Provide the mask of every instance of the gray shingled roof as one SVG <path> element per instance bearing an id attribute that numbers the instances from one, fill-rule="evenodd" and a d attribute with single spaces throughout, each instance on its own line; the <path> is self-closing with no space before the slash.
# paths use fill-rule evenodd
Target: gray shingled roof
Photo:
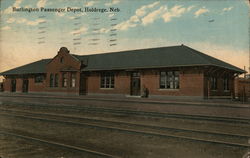
<path id="1" fill-rule="evenodd" d="M 245 71 L 241 69 L 222 61 L 202 53 L 198 51 L 183 45 L 179 46 L 165 47 L 145 49 L 125 51 L 121 52 L 108 53 L 82 56 L 75 55 L 75 57 L 87 63 L 87 67 L 84 68 L 83 71 L 107 70 L 125 69 L 146 68 L 172 67 L 190 66 L 194 66 L 211 65 L 220 67 L 228 69 L 237 72 L 243 73 Z"/>
<path id="2" fill-rule="evenodd" d="M 45 70 L 47 63 L 52 59 L 44 59 L 31 63 L 27 64 L 13 69 L 0 73 L 0 75 L 12 75 L 29 74 L 46 73 L 46 70 Z"/>
<path id="3" fill-rule="evenodd" d="M 87 71 L 110 70 L 132 69 L 141 68 L 151 68 L 170 67 L 193 66 L 206 66 L 204 65 L 212 66 L 216 66 L 231 70 L 240 73 L 244 73 L 245 71 L 239 68 L 215 58 L 202 53 L 187 46 L 182 45 L 180 46 L 164 47 L 147 49 L 133 50 L 118 52 L 100 54 L 88 55 L 83 55 L 83 56 L 71 54 L 73 56 L 82 61 L 88 65 L 81 70 L 83 71 Z M 3 72 L 0 75 L 23 74 L 46 73 L 45 70 L 46 64 L 52 59 L 45 59 L 38 61 L 19 67 Z"/>

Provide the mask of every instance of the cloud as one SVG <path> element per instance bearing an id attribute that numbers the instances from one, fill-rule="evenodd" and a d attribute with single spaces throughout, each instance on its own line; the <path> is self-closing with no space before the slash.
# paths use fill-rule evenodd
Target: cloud
<path id="1" fill-rule="evenodd" d="M 162 16 L 162 17 L 164 21 L 165 22 L 169 22 L 173 19 L 172 18 L 176 17 L 180 17 L 185 13 L 189 11 L 194 7 L 192 6 L 191 6 L 187 8 L 185 8 L 179 5 L 177 5 L 173 7 L 169 10 L 165 12 Z"/>
<path id="2" fill-rule="evenodd" d="M 17 19 L 14 18 L 10 18 L 5 22 L 10 23 L 16 22 L 14 21 Z"/>
<path id="3" fill-rule="evenodd" d="M 88 14 L 85 12 L 81 13 L 76 14 L 76 16 L 84 16 Z"/>
<path id="4" fill-rule="evenodd" d="M 77 30 L 70 32 L 70 34 L 82 34 L 87 33 L 88 29 L 88 28 L 84 26 L 82 27 Z"/>
<path id="5" fill-rule="evenodd" d="M 56 12 L 55 14 L 60 17 L 63 17 L 65 14 L 66 13 L 60 12 Z"/>
<path id="6" fill-rule="evenodd" d="M 9 14 L 16 13 L 12 11 L 13 7 L 18 7 L 16 8 L 20 7 L 20 3 L 21 4 L 23 0 L 16 0 L 12 6 L 10 6 L 4 10 L 0 12 L 2 13 L 0 14 Z"/>
<path id="7" fill-rule="evenodd" d="M 75 19 L 75 18 L 76 17 L 72 16 L 67 17 L 72 20 Z"/>
<path id="8" fill-rule="evenodd" d="M 43 7 L 46 5 L 47 0 L 39 0 L 37 3 L 37 7 L 40 7 L 38 8 Z"/>
<path id="9" fill-rule="evenodd" d="M 115 5 L 121 2 L 119 1 L 121 0 L 113 0 L 109 3 L 105 3 L 105 6 L 110 6 Z"/>
<path id="10" fill-rule="evenodd" d="M 79 19 L 79 16 L 81 18 L 83 16 L 87 15 L 85 12 L 84 13 L 79 13 L 74 15 L 74 16 L 65 16 L 65 13 L 61 13 L 61 15 L 57 15 L 61 17 L 64 17 L 68 19 L 70 19 L 70 20 Z M 63 14 L 63 15 L 62 15 Z"/>
<path id="11" fill-rule="evenodd" d="M 32 6 L 31 5 L 28 5 L 24 6 L 24 8 L 32 8 Z"/>
<path id="12" fill-rule="evenodd" d="M 114 27 L 115 29 L 122 30 L 127 30 L 128 28 L 135 27 L 140 23 L 137 23 L 141 21 L 140 20 L 138 16 L 134 15 L 135 16 L 131 16 L 129 20 L 122 22 Z"/>
<path id="13" fill-rule="evenodd" d="M 100 33 L 108 33 L 109 31 L 109 29 L 103 28 L 101 28 L 100 31 Z"/>
<path id="14" fill-rule="evenodd" d="M 227 8 L 223 8 L 222 12 L 223 11 L 224 12 L 229 11 L 233 9 L 233 7 L 229 7 Z"/>
<path id="15" fill-rule="evenodd" d="M 90 7 L 97 3 L 97 1 L 88 1 L 90 2 L 86 2 L 85 5 L 86 7 Z"/>
<path id="16" fill-rule="evenodd" d="M 143 18 L 142 19 L 142 24 L 145 25 L 150 24 L 148 23 L 153 23 L 156 19 L 160 18 L 159 14 L 160 15 L 167 10 L 167 7 L 165 6 L 161 6 L 159 9 L 152 12 L 147 15 Z"/>
<path id="17" fill-rule="evenodd" d="M 39 24 L 40 22 L 44 22 L 46 20 L 41 19 L 37 19 L 34 21 L 30 21 L 24 18 L 18 18 L 20 19 L 16 19 L 15 22 L 18 24 L 25 24 L 31 26 L 35 26 Z"/>
<path id="18" fill-rule="evenodd" d="M 152 8 L 159 4 L 161 2 L 157 1 L 159 2 L 155 2 L 151 4 L 147 5 L 145 5 L 136 10 L 136 15 L 140 17 L 146 14 L 146 10 L 150 8 Z"/>
<path id="19" fill-rule="evenodd" d="M 140 18 L 144 16 L 147 12 L 148 9 L 153 8 L 161 2 L 158 2 L 160 1 L 156 2 L 146 5 L 142 6 L 138 9 L 135 11 L 135 15 L 131 16 L 129 20 L 125 21 L 122 22 L 115 26 L 114 28 L 120 30 L 127 30 L 129 28 L 136 27 L 138 25 L 141 20 Z M 156 18 L 154 14 L 157 14 L 157 12 L 155 13 L 153 13 L 146 18 L 144 19 L 144 23 L 146 24 L 152 22 L 150 21 L 154 21 L 154 18 Z"/>
<path id="20" fill-rule="evenodd" d="M 194 13 L 195 17 L 197 18 L 201 15 L 210 11 L 204 7 L 198 10 Z"/>
<path id="21" fill-rule="evenodd" d="M 111 13 L 107 16 L 110 18 L 114 16 L 116 14 L 112 13 Z"/>
<path id="22" fill-rule="evenodd" d="M 143 6 L 136 10 L 135 15 L 132 16 L 126 21 L 119 23 L 115 28 L 119 30 L 126 30 L 130 28 L 135 27 L 139 25 L 143 25 L 145 26 L 149 24 L 154 22 L 156 20 L 161 18 L 165 21 L 163 22 L 169 22 L 173 19 L 172 18 L 180 17 L 185 13 L 191 11 L 194 6 L 190 6 L 186 8 L 183 7 L 179 5 L 176 5 L 170 9 L 167 8 L 167 6 L 161 6 L 157 9 L 152 11 L 152 12 L 147 13 L 147 9 L 150 8 L 152 8 L 159 4 L 159 2 L 156 2 L 151 4 Z"/>
<path id="23" fill-rule="evenodd" d="M 133 23 L 129 20 L 127 21 L 125 21 L 115 26 L 114 28 L 120 30 L 126 30 L 131 27 L 135 27 L 138 25 L 134 23 Z"/>
<path id="24" fill-rule="evenodd" d="M 14 4 L 12 5 L 15 7 L 19 7 L 23 0 L 16 0 Z"/>
<path id="25" fill-rule="evenodd" d="M 28 22 L 27 21 L 27 19 L 23 18 L 18 18 L 20 19 L 16 19 L 16 23 L 20 24 Z"/>
<path id="26" fill-rule="evenodd" d="M 191 11 L 195 6 L 194 5 L 189 7 L 188 6 L 187 11 Z"/>
<path id="27" fill-rule="evenodd" d="M 12 28 L 8 26 L 5 26 L 0 29 L 2 30 L 10 30 Z"/>
<path id="28" fill-rule="evenodd" d="M 26 21 L 26 24 L 31 26 L 35 26 L 39 24 L 40 22 L 44 22 L 46 20 L 40 19 L 38 19 L 34 21 Z"/>
<path id="29" fill-rule="evenodd" d="M 102 28 L 100 29 L 92 32 L 95 33 L 108 33 L 109 31 L 110 30 L 106 28 Z"/>

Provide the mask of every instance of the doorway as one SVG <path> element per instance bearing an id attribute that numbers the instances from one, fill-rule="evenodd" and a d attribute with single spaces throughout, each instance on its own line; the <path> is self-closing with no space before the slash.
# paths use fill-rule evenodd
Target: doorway
<path id="1" fill-rule="evenodd" d="M 13 79 L 11 81 L 11 92 L 16 92 L 16 81 L 17 80 Z"/>
<path id="2" fill-rule="evenodd" d="M 138 72 L 132 72 L 131 77 L 131 95 L 134 96 L 140 96 L 141 94 L 141 90 L 140 92 L 141 87 L 140 82 L 140 73 Z"/>
<path id="3" fill-rule="evenodd" d="M 29 84 L 29 80 L 27 79 L 23 79 L 22 90 L 22 92 L 27 93 L 28 91 Z"/>
<path id="4" fill-rule="evenodd" d="M 85 74 L 81 73 L 80 75 L 80 79 L 79 92 L 80 95 L 86 95 L 87 91 L 87 78 Z"/>

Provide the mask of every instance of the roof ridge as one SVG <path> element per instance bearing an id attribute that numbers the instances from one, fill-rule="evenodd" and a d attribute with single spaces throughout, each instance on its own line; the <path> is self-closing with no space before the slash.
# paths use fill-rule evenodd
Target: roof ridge
<path id="1" fill-rule="evenodd" d="M 74 55 L 82 57 L 83 56 L 90 56 L 95 55 L 110 54 L 121 53 L 135 51 L 140 51 L 153 49 L 168 48 L 175 47 L 179 47 L 183 46 L 183 44 L 181 45 L 168 46 L 156 47 L 147 48 L 141 49 L 143 48 L 129 50 L 125 50 L 114 52 L 110 52 L 100 53 L 92 54 L 84 55 L 80 55 L 74 54 Z"/>
<path id="2" fill-rule="evenodd" d="M 190 52 L 194 54 L 197 55 L 212 65 L 213 64 L 201 55 L 207 55 L 197 50 L 194 51 L 195 50 L 185 45 L 182 46 L 185 48 Z M 207 56 L 208 56 L 208 55 Z"/>
<path id="3" fill-rule="evenodd" d="M 195 50 L 194 52 L 194 49 L 192 49 L 189 47 L 185 45 L 182 45 L 182 48 L 184 48 L 193 54 L 200 57 L 201 58 L 207 62 L 207 63 L 212 65 L 213 64 L 201 55 L 203 54 L 205 54 Z"/>

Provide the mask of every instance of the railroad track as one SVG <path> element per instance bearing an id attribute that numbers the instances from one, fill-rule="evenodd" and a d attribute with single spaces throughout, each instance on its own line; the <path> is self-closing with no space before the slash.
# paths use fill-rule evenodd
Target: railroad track
<path id="1" fill-rule="evenodd" d="M 47 113 L 34 113 L 24 111 L 16 110 L 10 110 L 1 108 L 0 116 L 6 116 L 10 117 L 27 119 L 34 120 L 44 121 L 58 123 L 62 123 L 67 124 L 76 125 L 80 127 L 84 127 L 86 126 L 95 128 L 113 130 L 121 132 L 128 132 L 132 134 L 139 134 L 152 136 L 163 137 L 169 137 L 185 139 L 189 140 L 209 143 L 213 143 L 248 148 L 250 147 L 249 141 L 250 137 L 246 135 L 242 135 L 230 134 L 226 133 L 212 132 L 197 130 L 188 129 L 174 128 L 165 127 L 140 124 L 131 123 L 118 121 L 114 121 L 98 119 L 94 119 L 81 117 L 75 117 L 66 115 Z"/>
<path id="2" fill-rule="evenodd" d="M 62 96 L 64 97 L 58 96 L 46 96 L 28 95 L 13 95 L 15 96 L 9 95 L 0 95 L 0 97 L 7 97 L 11 98 L 13 97 L 22 98 L 41 99 L 56 100 L 54 99 L 61 100 L 70 100 L 77 101 L 75 100 L 84 101 L 93 101 L 110 102 L 114 102 L 121 103 L 119 102 L 132 103 L 153 104 L 167 105 L 171 105 L 190 106 L 197 106 L 202 107 L 200 106 L 209 107 L 222 107 L 240 109 L 250 109 L 250 105 L 244 104 L 240 104 L 240 106 L 237 106 L 229 104 L 225 104 L 204 102 L 194 103 L 196 102 L 187 102 L 169 101 L 163 101 L 145 100 L 136 100 L 122 99 L 118 99 L 100 98 L 86 98 L 74 97 L 70 97 Z"/>
<path id="3" fill-rule="evenodd" d="M 58 147 L 60 148 L 73 150 L 82 152 L 87 153 L 98 156 L 99 157 L 115 158 L 119 158 L 118 156 L 112 155 L 97 151 L 88 149 L 86 148 L 74 146 L 62 143 L 60 143 L 53 141 L 42 139 L 34 137 L 28 136 L 21 134 L 19 134 L 12 132 L 0 130 L 0 134 L 8 136 L 15 137 L 23 139 L 30 141 L 33 141 L 44 144 L 51 146 Z"/>
<path id="4" fill-rule="evenodd" d="M 47 104 L 46 102 L 46 105 L 41 103 L 22 103 L 8 102 L 7 104 L 9 105 L 25 107 L 40 108 L 52 109 L 52 108 L 61 110 L 80 111 L 96 113 L 102 113 L 122 115 L 141 116 L 147 117 L 168 118 L 184 119 L 189 120 L 198 120 L 203 121 L 218 122 L 238 124 L 244 124 L 249 125 L 250 123 L 250 119 L 246 118 L 234 117 L 211 116 L 207 115 L 197 115 L 199 114 L 192 115 L 188 114 L 172 113 L 155 112 L 151 111 L 133 110 L 124 109 L 120 108 L 113 108 L 95 107 L 76 105 L 55 104 Z"/>

